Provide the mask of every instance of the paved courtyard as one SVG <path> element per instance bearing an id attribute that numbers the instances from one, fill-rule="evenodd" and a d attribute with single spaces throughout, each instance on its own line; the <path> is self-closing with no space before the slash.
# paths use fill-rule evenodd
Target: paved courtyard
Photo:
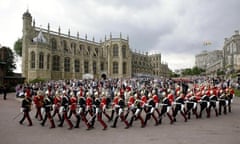
<path id="1" fill-rule="evenodd" d="M 79 129 L 67 130 L 68 127 L 65 122 L 62 128 L 49 129 L 49 120 L 44 127 L 41 126 L 39 121 L 32 117 L 36 111 L 34 110 L 30 113 L 33 121 L 33 126 L 28 128 L 26 120 L 22 126 L 18 122 L 22 116 L 20 116 L 15 119 L 13 118 L 20 113 L 20 100 L 15 98 L 15 94 L 13 93 L 8 94 L 7 100 L 4 101 L 1 94 L 0 101 L 0 144 L 74 144 L 78 143 L 85 144 L 153 144 L 223 144 L 240 144 L 240 97 L 235 97 L 232 107 L 232 113 L 215 117 L 213 111 L 210 119 L 206 118 L 204 114 L 202 119 L 191 118 L 186 124 L 181 116 L 177 118 L 177 122 L 170 126 L 168 117 L 164 117 L 162 125 L 154 126 L 154 122 L 151 120 L 145 128 L 140 128 L 140 122 L 138 121 L 134 122 L 132 127 L 128 129 L 124 129 L 124 123 L 119 121 L 116 129 L 110 128 L 111 123 L 107 122 L 109 127 L 106 131 L 102 131 L 101 125 L 97 122 L 94 130 L 86 131 L 85 125 L 81 122 Z M 73 122 L 75 122 L 74 116 L 72 118 Z M 57 126 L 57 121 L 55 118 L 55 122 Z"/>

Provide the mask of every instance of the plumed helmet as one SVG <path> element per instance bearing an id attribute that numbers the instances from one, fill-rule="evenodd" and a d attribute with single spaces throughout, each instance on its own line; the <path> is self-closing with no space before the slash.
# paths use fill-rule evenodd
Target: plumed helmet
<path id="1" fill-rule="evenodd" d="M 38 92 L 37 90 L 37 95 L 40 95 L 38 96 L 42 95 L 42 91 L 40 89 Z"/>
<path id="2" fill-rule="evenodd" d="M 137 92 L 136 94 L 135 92 L 134 97 L 137 98 L 138 96 Z"/>
<path id="3" fill-rule="evenodd" d="M 149 92 L 148 97 L 152 97 L 152 94 L 150 93 Z"/>
<path id="4" fill-rule="evenodd" d="M 166 96 L 166 92 L 162 92 L 162 96 Z"/>

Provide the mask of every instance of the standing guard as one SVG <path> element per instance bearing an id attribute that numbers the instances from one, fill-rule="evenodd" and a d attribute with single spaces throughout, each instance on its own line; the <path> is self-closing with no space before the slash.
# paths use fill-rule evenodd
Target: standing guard
<path id="1" fill-rule="evenodd" d="M 18 122 L 21 124 L 23 124 L 24 121 L 27 117 L 27 119 L 29 123 L 28 127 L 29 126 L 32 126 L 32 122 L 30 117 L 29 114 L 30 110 L 31 112 L 32 100 L 29 94 L 25 93 L 25 97 L 22 101 L 21 108 L 21 112 L 22 112 L 24 113 L 23 118 Z"/>

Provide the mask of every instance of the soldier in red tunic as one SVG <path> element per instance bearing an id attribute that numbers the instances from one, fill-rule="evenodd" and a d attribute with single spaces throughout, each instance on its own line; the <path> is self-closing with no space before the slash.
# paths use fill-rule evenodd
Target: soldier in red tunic
<path id="1" fill-rule="evenodd" d="M 155 102 L 154 101 L 151 93 L 148 94 L 148 99 L 147 104 L 145 104 L 147 108 L 146 115 L 144 123 L 144 127 L 143 125 L 144 128 L 147 124 L 147 122 L 152 116 L 155 121 L 155 126 L 159 125 L 158 124 L 158 121 L 155 115 L 154 116 L 155 106 Z"/>
<path id="2" fill-rule="evenodd" d="M 110 121 L 110 117 L 106 111 L 107 103 L 107 99 L 104 93 L 102 93 L 101 100 L 101 105 L 100 106 L 103 114 L 107 117 L 108 121 Z"/>
<path id="3" fill-rule="evenodd" d="M 93 110 L 92 103 L 93 105 L 93 100 L 88 91 L 86 94 L 86 109 L 85 114 L 87 117 L 88 112 L 92 118 L 93 115 Z"/>
<path id="4" fill-rule="evenodd" d="M 153 89 L 152 95 L 153 93 L 153 97 L 152 97 L 155 104 L 155 110 L 158 114 L 159 118 L 160 116 L 160 112 L 158 108 L 159 106 L 159 100 L 158 96 L 155 89 L 154 91 Z"/>
<path id="5" fill-rule="evenodd" d="M 134 98 L 133 94 L 130 94 L 130 96 L 128 100 L 128 105 L 127 103 L 128 107 L 127 112 L 125 115 L 125 119 L 127 119 L 129 112 L 131 111 L 133 115 L 135 112 L 134 104 L 135 102 L 135 97 L 137 97 L 137 93 L 134 95 L 136 95 Z"/>
<path id="6" fill-rule="evenodd" d="M 59 111 L 61 104 L 61 98 L 59 93 L 57 91 L 53 100 L 53 104 L 54 102 L 53 107 L 53 113 L 52 117 L 54 118 L 57 113 L 58 117 L 59 121 L 61 121 L 61 116 Z"/>
<path id="7" fill-rule="evenodd" d="M 121 97 L 120 99 L 120 94 L 118 97 L 118 102 L 116 106 L 115 104 L 116 112 L 118 112 L 118 113 L 115 118 L 113 125 L 110 127 L 115 128 L 116 128 L 117 122 L 119 117 L 122 119 L 120 120 L 124 122 L 126 126 L 125 129 L 128 129 L 129 128 L 129 124 L 126 120 L 124 116 L 124 104 L 125 106 L 124 101 Z"/>
<path id="8" fill-rule="evenodd" d="M 85 125 L 86 123 L 87 129 L 88 130 L 92 129 L 91 128 L 91 127 L 86 118 L 85 112 L 86 108 L 86 100 L 82 93 L 81 92 L 80 90 L 78 93 L 77 91 L 78 101 L 78 108 L 77 113 L 80 117 L 81 119 L 78 120 L 76 124 L 75 128 L 78 128 L 80 123 L 80 120 L 84 121 Z"/>
<path id="9" fill-rule="evenodd" d="M 163 92 L 162 95 L 163 95 L 163 99 L 161 105 L 160 103 L 161 107 L 161 111 L 160 115 L 159 124 L 163 123 L 162 122 L 162 116 L 166 114 L 164 113 L 167 113 L 167 117 L 168 116 L 170 120 L 170 124 L 173 124 L 173 119 L 170 113 L 171 107 L 172 107 L 172 103 L 168 96 L 167 96 L 165 92 Z"/>
<path id="10" fill-rule="evenodd" d="M 72 91 L 70 94 L 71 95 L 70 100 L 70 104 L 69 108 L 70 106 L 70 111 L 68 117 L 68 119 L 71 119 L 71 116 L 74 115 L 77 121 L 76 122 L 75 128 L 78 128 L 79 126 L 80 120 L 80 116 L 81 115 L 77 114 L 77 98 Z"/>
<path id="11" fill-rule="evenodd" d="M 38 91 L 36 96 L 34 96 L 33 100 L 36 108 L 36 112 L 35 117 L 37 120 L 39 117 L 40 122 L 43 118 L 41 113 L 41 109 L 43 105 L 43 101 L 44 97 L 42 91 Z"/>
<path id="12" fill-rule="evenodd" d="M 134 112 L 130 120 L 129 125 L 131 127 L 135 118 L 135 120 L 140 120 L 141 122 L 141 126 L 143 129 L 144 125 L 144 121 L 141 115 L 142 109 L 143 109 L 141 104 L 141 100 L 138 95 L 135 95 L 135 98 L 133 106 L 134 110 Z"/>
<path id="13" fill-rule="evenodd" d="M 115 112 L 118 113 L 117 111 L 118 107 L 115 106 L 118 106 L 119 96 L 118 97 L 117 92 L 113 100 L 112 106 L 112 110 L 111 114 L 110 121 L 113 120 L 114 114 Z"/>
<path id="14" fill-rule="evenodd" d="M 92 120 L 91 123 L 91 127 L 94 127 L 94 123 L 96 116 L 97 118 L 97 119 L 103 127 L 103 130 L 106 130 L 107 129 L 107 125 L 106 124 L 102 119 L 102 110 L 100 104 L 101 106 L 101 101 L 98 94 L 95 94 L 94 107 L 95 105 L 95 113 L 93 117 L 90 119 Z"/>

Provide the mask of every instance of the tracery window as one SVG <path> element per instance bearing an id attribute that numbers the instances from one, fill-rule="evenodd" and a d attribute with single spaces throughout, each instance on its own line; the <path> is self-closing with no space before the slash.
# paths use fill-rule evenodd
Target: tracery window
<path id="1" fill-rule="evenodd" d="M 116 44 L 114 44 L 113 47 L 113 55 L 114 57 L 118 57 L 119 53 L 118 45 Z"/>
<path id="2" fill-rule="evenodd" d="M 64 60 L 64 71 L 66 72 L 70 72 L 70 58 L 69 57 L 65 57 Z"/>
<path id="3" fill-rule="evenodd" d="M 75 60 L 75 72 L 80 72 L 80 62 L 77 58 L 77 60 Z"/>
<path id="4" fill-rule="evenodd" d="M 125 58 L 126 58 L 126 45 L 123 45 L 122 48 L 122 57 Z"/>
<path id="5" fill-rule="evenodd" d="M 113 74 L 118 74 L 118 62 L 113 62 Z"/>
<path id="6" fill-rule="evenodd" d="M 39 57 L 39 69 L 43 69 L 44 67 L 44 56 L 43 52 L 40 52 Z"/>
<path id="7" fill-rule="evenodd" d="M 52 57 L 52 70 L 55 71 L 60 71 L 60 56 L 59 56 L 56 55 Z"/>
<path id="8" fill-rule="evenodd" d="M 31 67 L 32 69 L 35 68 L 35 52 L 32 51 L 31 54 Z"/>

